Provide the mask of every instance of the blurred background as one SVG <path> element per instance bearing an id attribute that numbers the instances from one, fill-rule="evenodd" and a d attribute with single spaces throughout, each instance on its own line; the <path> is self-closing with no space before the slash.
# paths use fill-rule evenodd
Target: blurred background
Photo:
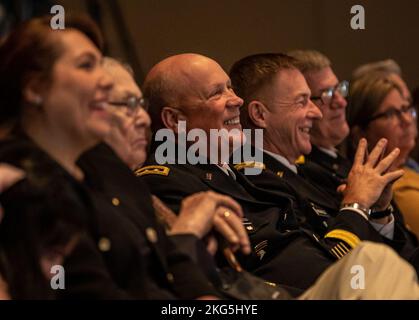
<path id="1" fill-rule="evenodd" d="M 100 25 L 107 41 L 106 53 L 129 62 L 135 70 L 138 82 L 142 83 L 143 77 L 156 62 L 170 55 L 185 52 L 196 52 L 212 57 L 228 70 L 233 62 L 249 54 L 260 52 L 272 52 L 311 48 L 319 50 L 328 56 L 332 61 L 336 72 L 341 79 L 349 78 L 353 69 L 363 63 L 389 58 L 393 58 L 401 65 L 405 79 L 411 88 L 419 86 L 419 65 L 418 61 L 419 43 L 419 25 L 417 16 L 419 12 L 419 1 L 411 0 L 371 0 L 367 1 L 333 0 L 164 0 L 79 0 L 54 1 L 0 0 L 0 35 L 4 35 L 16 23 L 36 15 L 48 14 L 52 5 L 57 4 L 63 5 L 67 13 L 85 12 L 94 18 Z M 350 8 L 358 3 L 365 8 L 365 30 L 352 30 L 350 26 L 351 15 Z"/>

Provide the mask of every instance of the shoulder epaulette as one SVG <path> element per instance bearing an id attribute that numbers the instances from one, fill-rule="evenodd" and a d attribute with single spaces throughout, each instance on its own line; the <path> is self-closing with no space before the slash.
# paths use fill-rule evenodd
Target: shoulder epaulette
<path id="1" fill-rule="evenodd" d="M 353 249 L 360 243 L 360 239 L 354 234 L 348 231 L 339 229 L 335 229 L 326 234 L 324 238 L 332 238 L 340 240 L 340 242 L 336 244 L 332 249 L 331 247 L 330 253 L 339 259 L 343 257 L 347 254 Z"/>
<path id="2" fill-rule="evenodd" d="M 140 176 L 152 174 L 157 175 L 169 176 L 170 168 L 165 166 L 157 165 L 149 165 L 151 166 L 146 166 L 138 169 L 134 172 L 136 176 Z"/>
<path id="3" fill-rule="evenodd" d="M 266 168 L 265 164 L 261 162 L 249 161 L 245 162 L 244 162 L 234 165 L 234 168 L 239 171 L 246 168 L 253 168 L 258 169 L 265 170 Z"/>

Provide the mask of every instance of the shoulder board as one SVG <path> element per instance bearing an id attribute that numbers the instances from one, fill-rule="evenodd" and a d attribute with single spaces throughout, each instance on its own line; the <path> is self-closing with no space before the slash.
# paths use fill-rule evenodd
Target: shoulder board
<path id="1" fill-rule="evenodd" d="M 265 170 L 266 168 L 265 164 L 261 162 L 249 161 L 247 162 L 243 162 L 235 165 L 234 168 L 239 171 L 246 168 L 254 168 L 258 169 Z"/>
<path id="2" fill-rule="evenodd" d="M 170 168 L 165 166 L 157 165 L 149 165 L 151 166 L 146 166 L 138 169 L 134 172 L 136 176 L 140 176 L 152 174 L 157 175 L 169 176 Z"/>
<path id="3" fill-rule="evenodd" d="M 324 238 L 332 238 L 340 240 L 344 242 L 348 245 L 349 245 L 351 249 L 355 248 L 360 242 L 361 240 L 354 234 L 348 231 L 340 229 L 336 229 L 331 231 L 324 236 Z"/>
<path id="4" fill-rule="evenodd" d="M 305 163 L 305 159 L 304 155 L 301 155 L 295 162 L 295 164 L 303 164 Z"/>

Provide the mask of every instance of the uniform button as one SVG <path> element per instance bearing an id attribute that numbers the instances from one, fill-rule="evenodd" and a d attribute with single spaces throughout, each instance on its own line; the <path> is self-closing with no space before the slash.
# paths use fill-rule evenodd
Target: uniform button
<path id="1" fill-rule="evenodd" d="M 323 221 L 323 224 L 325 228 L 328 228 L 328 225 L 326 221 Z"/>
<path id="2" fill-rule="evenodd" d="M 117 198 L 116 197 L 112 198 L 112 204 L 115 206 L 119 206 L 120 202 L 121 201 Z"/>
<path id="3" fill-rule="evenodd" d="M 166 277 L 169 283 L 174 283 L 174 277 L 172 273 L 168 273 L 167 272 Z"/>
<path id="4" fill-rule="evenodd" d="M 99 250 L 103 252 L 108 252 L 110 250 L 111 246 L 111 242 L 108 238 L 104 237 L 103 237 L 99 239 L 98 246 Z"/>
<path id="5" fill-rule="evenodd" d="M 157 234 L 154 228 L 153 228 L 150 227 L 145 230 L 146 232 L 146 236 L 148 240 L 152 243 L 156 243 L 158 239 Z"/>
<path id="6" fill-rule="evenodd" d="M 333 164 L 332 167 L 334 170 L 338 170 L 339 169 L 339 165 L 337 164 Z"/>
<path id="7" fill-rule="evenodd" d="M 248 231 L 252 231 L 255 229 L 251 226 L 247 226 L 246 228 Z"/>

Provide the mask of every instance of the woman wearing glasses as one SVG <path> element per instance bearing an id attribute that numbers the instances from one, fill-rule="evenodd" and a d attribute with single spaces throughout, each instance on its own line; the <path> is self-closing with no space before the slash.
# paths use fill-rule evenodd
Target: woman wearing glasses
<path id="1" fill-rule="evenodd" d="M 400 149 L 400 154 L 394 168 L 403 168 L 405 172 L 403 177 L 394 183 L 393 189 L 396 202 L 403 214 L 407 224 L 411 227 L 415 234 L 419 237 L 419 216 L 417 212 L 419 205 L 419 174 L 405 166 L 409 154 L 415 145 L 416 131 L 416 110 L 406 98 L 400 85 L 389 76 L 378 73 L 357 79 L 351 86 L 347 118 L 351 129 L 349 149 L 357 143 L 361 137 L 367 138 L 369 144 L 373 145 L 381 138 L 386 138 L 388 142 L 387 150 L 391 150 L 396 147 Z"/>

